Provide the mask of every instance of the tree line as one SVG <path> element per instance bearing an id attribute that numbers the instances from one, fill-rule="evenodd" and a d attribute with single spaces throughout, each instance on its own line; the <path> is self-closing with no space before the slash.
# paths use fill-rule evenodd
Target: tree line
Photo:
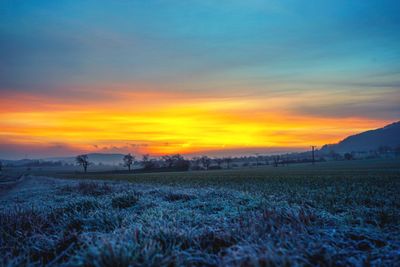
<path id="1" fill-rule="evenodd" d="M 179 154 L 165 155 L 158 158 L 151 157 L 147 154 L 142 155 L 138 161 L 135 156 L 129 153 L 123 156 L 121 160 L 122 165 L 126 167 L 130 173 L 137 165 L 142 170 L 175 170 L 180 171 L 192 169 L 193 170 L 228 169 L 235 167 L 248 167 L 264 165 L 270 165 L 274 167 L 282 166 L 286 166 L 290 164 L 319 162 L 323 161 L 364 159 L 377 158 L 400 157 L 400 146 L 393 147 L 381 146 L 375 150 L 343 153 L 337 153 L 334 151 L 315 150 L 315 156 L 314 151 L 298 152 L 275 155 L 261 155 L 234 157 L 212 158 L 205 156 L 201 156 L 188 159 Z M 88 155 L 80 155 L 76 157 L 76 161 L 83 169 L 86 173 L 88 166 L 92 164 L 89 161 Z"/>
<path id="2" fill-rule="evenodd" d="M 128 172 L 133 171 L 133 165 L 139 165 L 139 169 L 144 170 L 153 170 L 157 169 L 174 170 L 187 170 L 191 169 L 196 170 L 208 170 L 212 168 L 216 168 L 221 169 L 224 167 L 229 169 L 233 160 L 231 157 L 219 158 L 211 158 L 207 156 L 196 157 L 190 160 L 185 158 L 180 154 L 166 155 L 162 156 L 158 158 L 153 158 L 148 154 L 144 154 L 140 160 L 136 160 L 136 157 L 130 153 L 128 153 L 122 157 L 121 162 L 123 166 L 127 168 Z M 87 154 L 84 154 L 76 156 L 75 160 L 78 165 L 82 167 L 84 172 L 87 172 L 89 166 L 93 164 L 93 163 L 89 161 L 89 157 Z"/>

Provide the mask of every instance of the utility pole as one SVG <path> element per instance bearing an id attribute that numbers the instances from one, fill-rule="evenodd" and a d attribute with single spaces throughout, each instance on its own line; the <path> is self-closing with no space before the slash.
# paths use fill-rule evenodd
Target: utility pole
<path id="1" fill-rule="evenodd" d="M 312 163 L 314 166 L 315 162 L 315 150 L 316 146 L 311 146 L 312 150 Z"/>

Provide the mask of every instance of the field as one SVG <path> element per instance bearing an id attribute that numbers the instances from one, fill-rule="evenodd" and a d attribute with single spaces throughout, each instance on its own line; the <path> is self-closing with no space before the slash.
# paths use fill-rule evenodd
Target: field
<path id="1" fill-rule="evenodd" d="M 400 160 L 364 160 L 358 161 L 320 163 L 314 166 L 307 164 L 278 167 L 264 167 L 228 170 L 143 174 L 79 173 L 62 169 L 34 170 L 15 186 L 1 193 L 0 200 L 0 264 L 6 266 L 42 265 L 91 266 L 237 266 L 305 266 L 309 265 L 330 266 L 399 266 L 400 259 Z M 22 170 L 8 170 L 15 174 Z"/>

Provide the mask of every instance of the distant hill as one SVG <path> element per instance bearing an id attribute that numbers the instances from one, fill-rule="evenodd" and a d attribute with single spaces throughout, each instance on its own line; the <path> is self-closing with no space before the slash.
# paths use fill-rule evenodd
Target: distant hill
<path id="1" fill-rule="evenodd" d="M 382 128 L 371 130 L 350 136 L 336 144 L 332 144 L 326 145 L 321 148 L 321 152 L 327 152 L 331 150 L 336 152 L 341 153 L 356 151 L 364 151 L 375 150 L 381 146 L 385 146 L 396 147 L 400 145 L 400 121 L 388 125 Z"/>

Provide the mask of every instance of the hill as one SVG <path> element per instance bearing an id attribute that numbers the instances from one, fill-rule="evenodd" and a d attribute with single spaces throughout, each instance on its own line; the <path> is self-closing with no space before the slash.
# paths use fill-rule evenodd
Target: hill
<path id="1" fill-rule="evenodd" d="M 327 152 L 333 150 L 336 152 L 342 153 L 354 151 L 364 151 L 375 150 L 380 147 L 383 146 L 395 147 L 400 146 L 400 121 L 393 123 L 388 125 L 382 128 L 371 130 L 357 134 L 348 137 L 336 144 L 329 144 L 322 147 L 321 150 L 323 152 Z"/>

